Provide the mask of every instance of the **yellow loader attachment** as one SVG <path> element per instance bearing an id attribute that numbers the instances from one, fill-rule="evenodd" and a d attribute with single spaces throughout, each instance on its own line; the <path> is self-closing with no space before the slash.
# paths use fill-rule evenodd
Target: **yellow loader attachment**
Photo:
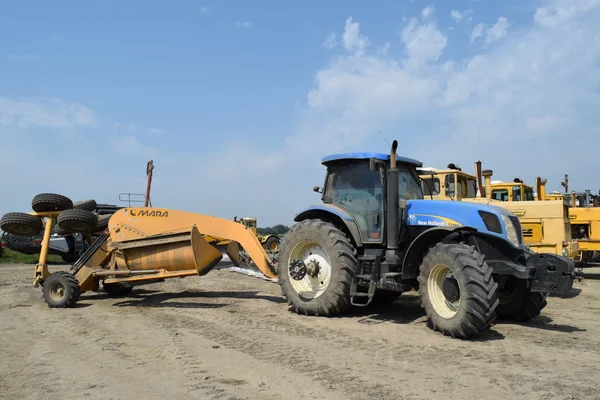
<path id="1" fill-rule="evenodd" d="M 128 293 L 133 286 L 163 281 L 168 278 L 205 275 L 223 259 L 222 247 L 236 267 L 240 265 L 240 245 L 245 250 L 253 265 L 248 266 L 256 268 L 266 276 L 273 279 L 277 278 L 276 266 L 271 260 L 256 235 L 244 225 L 226 219 L 172 209 L 145 207 L 120 209 L 110 217 L 107 229 L 90 246 L 73 265 L 70 272 L 61 271 L 50 274 L 46 262 L 52 222 L 68 211 L 36 212 L 28 214 L 47 219 L 39 262 L 36 268 L 35 286 L 42 285 L 45 301 L 51 307 L 71 307 L 77 302 L 81 293 L 99 288 L 100 282 L 109 294 L 120 295 Z"/>

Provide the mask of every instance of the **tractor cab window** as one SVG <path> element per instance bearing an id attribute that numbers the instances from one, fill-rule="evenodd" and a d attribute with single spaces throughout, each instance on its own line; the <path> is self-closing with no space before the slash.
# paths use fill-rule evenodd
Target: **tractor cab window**
<path id="1" fill-rule="evenodd" d="M 504 189 L 495 189 L 497 190 L 492 190 L 492 194 L 491 196 L 493 200 L 505 201 L 509 201 L 508 192 L 508 190 Z"/>
<path id="2" fill-rule="evenodd" d="M 522 193 L 522 189 L 521 186 L 513 186 L 512 191 L 512 195 L 513 201 L 523 201 Z"/>
<path id="3" fill-rule="evenodd" d="M 397 169 L 399 170 L 399 195 L 400 199 L 411 200 L 419 199 L 423 199 L 423 191 L 422 187 L 419 183 L 419 178 L 417 172 L 406 167 L 402 165 L 397 165 Z M 439 180 L 438 182 L 438 191 L 439 189 Z"/>
<path id="4" fill-rule="evenodd" d="M 533 190 L 534 189 L 526 187 L 524 191 L 525 194 L 524 199 L 526 201 L 533 201 L 535 200 Z"/>
<path id="5" fill-rule="evenodd" d="M 477 194 L 477 182 L 475 179 L 464 176 L 459 174 L 458 177 L 458 187 L 459 191 L 457 199 L 464 198 L 475 198 Z"/>
<path id="6" fill-rule="evenodd" d="M 380 173 L 376 171 L 371 171 L 367 162 L 346 162 L 337 166 L 330 165 L 323 195 L 324 200 L 332 203 L 346 210 L 355 220 L 360 230 L 363 241 L 377 243 L 382 241 L 384 218 L 384 197 Z"/>
<path id="7" fill-rule="evenodd" d="M 426 196 L 435 196 L 440 194 L 440 180 L 437 178 L 421 178 L 423 194 Z"/>
<path id="8" fill-rule="evenodd" d="M 456 194 L 455 175 L 454 173 L 445 176 L 445 194 L 446 196 L 452 198 L 450 199 L 455 199 Z"/>

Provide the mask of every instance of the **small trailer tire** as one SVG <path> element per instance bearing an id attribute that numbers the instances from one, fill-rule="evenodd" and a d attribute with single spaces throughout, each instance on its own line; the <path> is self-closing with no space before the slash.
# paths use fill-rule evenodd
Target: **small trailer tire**
<path id="1" fill-rule="evenodd" d="M 72 233 L 91 233 L 97 230 L 96 229 L 98 224 L 98 217 L 93 213 L 89 211 L 81 209 L 70 209 L 62 212 L 57 218 L 57 225 L 64 231 Z"/>
<path id="2" fill-rule="evenodd" d="M 43 212 L 62 211 L 67 210 L 73 208 L 73 202 L 68 198 L 64 196 L 59 194 L 47 193 L 43 193 L 37 195 L 33 198 L 31 203 L 33 211 L 38 212 Z"/>
<path id="3" fill-rule="evenodd" d="M 59 271 L 52 274 L 44 280 L 42 287 L 43 296 L 49 308 L 64 308 L 73 307 L 80 297 L 80 286 L 75 276 L 68 272 L 64 271 Z"/>
<path id="4" fill-rule="evenodd" d="M 16 236 L 25 236 L 23 237 L 37 236 L 40 232 L 44 230 L 44 225 L 42 219 L 39 217 L 25 213 L 15 212 L 4 214 L 0 220 L 0 230 Z"/>

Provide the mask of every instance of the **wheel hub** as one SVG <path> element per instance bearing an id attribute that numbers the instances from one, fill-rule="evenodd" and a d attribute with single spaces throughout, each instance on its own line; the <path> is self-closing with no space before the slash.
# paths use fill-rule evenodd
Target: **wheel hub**
<path id="1" fill-rule="evenodd" d="M 303 261 L 295 259 L 290 264 L 289 271 L 290 275 L 294 280 L 299 281 L 304 279 L 304 278 L 307 274 L 307 267 Z"/>
<path id="2" fill-rule="evenodd" d="M 306 263 L 306 267 L 307 273 L 310 277 L 315 278 L 319 275 L 320 269 L 319 262 L 316 260 L 310 260 Z"/>
<path id="3" fill-rule="evenodd" d="M 452 276 L 446 276 L 442 283 L 442 292 L 444 296 L 450 303 L 454 303 L 460 299 L 460 291 L 458 283 L 456 279 Z"/>

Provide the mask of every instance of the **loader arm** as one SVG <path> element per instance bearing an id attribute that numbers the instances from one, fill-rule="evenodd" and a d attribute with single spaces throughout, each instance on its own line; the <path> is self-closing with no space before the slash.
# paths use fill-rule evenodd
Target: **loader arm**
<path id="1" fill-rule="evenodd" d="M 125 208 L 118 211 L 111 216 L 108 228 L 111 241 L 118 242 L 177 231 L 188 228 L 190 229 L 195 225 L 207 243 L 215 245 L 226 243 L 230 241 L 239 243 L 244 249 L 260 271 L 266 276 L 273 279 L 277 278 L 276 268 L 271 261 L 257 237 L 250 229 L 240 223 L 217 217 L 171 209 L 138 207 L 139 208 Z M 229 254 L 236 246 L 228 246 L 228 254 L 235 263 L 238 254 Z"/>

